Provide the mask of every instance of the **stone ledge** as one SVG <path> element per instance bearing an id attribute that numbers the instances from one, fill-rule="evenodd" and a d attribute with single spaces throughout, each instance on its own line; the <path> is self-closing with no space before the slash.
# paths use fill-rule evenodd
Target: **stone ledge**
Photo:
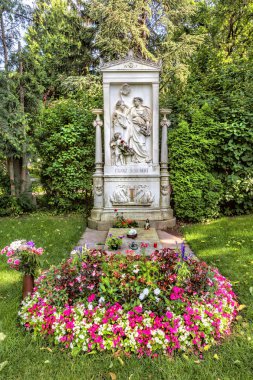
<path id="1" fill-rule="evenodd" d="M 108 230 L 113 227 L 114 221 L 100 221 L 89 218 L 88 219 L 88 227 L 95 230 L 102 231 Z M 176 224 L 176 218 L 170 218 L 172 219 L 162 220 L 150 220 L 150 223 L 151 227 L 160 230 L 166 230 L 167 228 L 171 228 L 175 226 Z M 140 227 L 144 226 L 145 222 L 145 220 L 140 220 L 136 219 L 137 223 L 138 222 Z"/>

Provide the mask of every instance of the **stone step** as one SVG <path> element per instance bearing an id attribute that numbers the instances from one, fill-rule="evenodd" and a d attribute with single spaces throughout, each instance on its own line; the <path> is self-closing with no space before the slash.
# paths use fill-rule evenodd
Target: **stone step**
<path id="1" fill-rule="evenodd" d="M 150 228 L 149 230 L 145 230 L 142 228 L 136 228 L 138 235 L 136 239 L 132 239 L 125 237 L 123 240 L 123 245 L 119 251 L 123 253 L 127 250 L 129 250 L 129 244 L 134 240 L 139 246 L 141 242 L 149 243 L 149 247 L 146 250 L 146 254 L 149 254 L 155 250 L 154 244 L 157 243 L 157 249 L 168 248 L 180 251 L 180 245 L 184 242 L 183 237 L 181 237 L 174 235 L 162 230 L 157 230 L 154 228 Z M 107 237 L 110 233 L 114 236 L 119 236 L 126 235 L 129 229 L 113 228 L 109 230 L 98 231 L 87 227 L 77 245 L 80 246 L 86 246 L 91 249 L 98 248 L 97 243 L 105 243 Z M 195 257 L 189 246 L 185 243 L 186 249 L 185 251 L 187 256 Z M 140 254 L 140 248 L 135 252 Z"/>

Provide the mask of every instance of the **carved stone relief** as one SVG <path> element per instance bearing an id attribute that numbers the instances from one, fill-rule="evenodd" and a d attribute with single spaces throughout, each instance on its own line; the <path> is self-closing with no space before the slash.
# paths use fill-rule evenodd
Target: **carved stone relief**
<path id="1" fill-rule="evenodd" d="M 131 160 L 127 159 L 134 155 L 134 150 L 131 148 L 129 146 L 126 142 L 122 137 L 121 133 L 115 132 L 110 144 L 112 152 L 112 164 L 118 166 L 125 165 L 131 161 Z"/>
<path id="2" fill-rule="evenodd" d="M 95 192 L 97 196 L 102 196 L 103 194 L 103 186 L 102 185 L 98 185 L 94 187 Z"/>
<path id="3" fill-rule="evenodd" d="M 148 153 L 146 145 L 147 141 L 151 134 L 151 123 L 152 117 L 150 107 L 143 105 L 143 99 L 140 97 L 134 97 L 132 101 L 134 106 L 128 106 L 122 98 L 123 96 L 128 96 L 131 91 L 131 87 L 126 83 L 121 86 L 120 95 L 121 99 L 116 102 L 115 109 L 112 116 L 113 136 L 111 142 L 111 146 L 112 160 L 114 165 L 125 165 L 128 163 L 149 163 L 152 161 Z M 130 159 L 126 160 L 123 156 L 130 156 Z M 117 147 L 119 147 L 118 154 L 117 151 Z"/>
<path id="4" fill-rule="evenodd" d="M 144 205 L 148 206 L 152 204 L 154 200 L 154 196 L 147 185 L 137 185 L 133 186 L 129 185 L 118 185 L 110 198 L 111 203 L 114 205 L 120 204 L 121 205 L 125 204 L 138 205 Z"/>
<path id="5" fill-rule="evenodd" d="M 93 187 L 94 193 L 98 196 L 103 196 L 103 179 L 100 177 L 94 177 L 93 182 Z"/>
<path id="6" fill-rule="evenodd" d="M 161 194 L 164 195 L 164 196 L 169 194 L 170 192 L 170 188 L 168 184 L 164 185 L 161 185 Z"/>

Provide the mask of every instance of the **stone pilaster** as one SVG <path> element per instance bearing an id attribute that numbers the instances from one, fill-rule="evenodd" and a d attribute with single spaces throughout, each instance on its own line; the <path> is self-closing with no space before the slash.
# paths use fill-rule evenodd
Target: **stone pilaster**
<path id="1" fill-rule="evenodd" d="M 161 109 L 160 111 L 162 115 L 162 119 L 160 123 L 162 130 L 161 153 L 161 198 L 160 196 L 161 202 L 161 206 L 162 212 L 166 213 L 166 210 L 171 207 L 170 206 L 170 187 L 169 183 L 168 160 L 168 137 L 167 139 L 168 128 L 171 124 L 170 120 L 167 119 L 167 115 L 171 114 L 171 109 Z"/>
<path id="2" fill-rule="evenodd" d="M 94 120 L 93 125 L 96 129 L 95 164 L 95 172 L 93 176 L 93 182 L 94 204 L 93 217 L 98 220 L 100 220 L 100 215 L 104 204 L 103 199 L 104 199 L 103 194 L 104 193 L 103 188 L 104 187 L 103 182 L 103 167 L 102 144 L 102 133 L 101 129 L 103 122 L 99 116 L 104 113 L 102 109 L 92 109 L 92 113 L 96 115 L 96 119 Z"/>

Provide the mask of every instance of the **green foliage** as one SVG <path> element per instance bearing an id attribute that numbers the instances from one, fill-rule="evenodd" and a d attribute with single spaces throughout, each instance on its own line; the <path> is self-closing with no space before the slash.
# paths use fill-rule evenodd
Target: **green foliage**
<path id="1" fill-rule="evenodd" d="M 239 46 L 240 35 L 237 33 L 232 45 L 230 44 L 231 34 L 226 42 L 225 34 L 233 29 L 238 22 L 245 36 L 250 32 L 250 27 L 240 21 L 249 10 L 237 2 L 233 2 L 234 14 L 229 16 L 232 24 L 229 23 L 227 18 L 224 24 L 221 15 L 230 2 L 228 1 L 222 5 L 220 1 L 217 7 L 200 4 L 199 13 L 193 17 L 208 31 L 205 41 L 205 45 L 199 47 L 197 51 L 192 57 L 190 64 L 190 76 L 182 94 L 176 88 L 172 88 L 172 93 L 162 97 L 162 105 L 170 104 L 174 111 L 173 124 L 176 128 L 169 134 L 170 153 L 171 179 L 173 190 L 172 198 L 175 203 L 176 213 L 180 218 L 194 221 L 215 216 L 219 213 L 231 215 L 253 211 L 252 146 L 252 122 L 253 82 L 252 57 L 249 38 L 245 38 L 245 46 Z M 205 216 L 194 212 L 194 203 L 189 200 L 194 199 L 198 203 L 197 210 L 205 206 L 206 210 Z M 190 189 L 193 198 L 186 196 Z M 182 123 L 187 123 L 188 130 Z M 188 160 L 195 159 L 193 164 Z"/>
<path id="2" fill-rule="evenodd" d="M 19 100 L 17 86 L 17 79 L 15 74 L 8 74 L 4 72 L 0 73 L 0 152 L 8 157 L 12 155 L 16 156 L 20 156 L 22 152 L 22 145 L 24 142 L 24 129 L 26 125 L 26 119 L 24 114 L 21 109 L 21 106 Z"/>
<path id="3" fill-rule="evenodd" d="M 221 204 L 222 210 L 226 215 L 241 214 L 251 212 L 253 208 L 253 177 L 252 173 L 253 161 L 252 149 L 253 133 L 252 127 L 244 122 L 234 122 L 230 124 L 224 124 L 222 129 L 216 132 L 218 133 L 217 139 L 220 143 L 217 150 L 216 165 L 217 171 L 224 187 L 224 197 Z"/>
<path id="4" fill-rule="evenodd" d="M 92 123 L 94 118 L 90 110 L 96 107 L 100 99 L 100 86 L 93 88 L 90 82 L 91 87 L 90 90 L 86 89 L 81 96 L 81 101 L 76 94 L 76 99 L 60 99 L 49 104 L 42 112 L 37 122 L 36 129 L 36 144 L 41 160 L 41 177 L 42 183 L 47 193 L 49 205 L 57 207 L 64 210 L 79 207 L 83 204 L 86 197 L 90 194 L 92 186 L 92 176 L 94 169 L 95 145 L 94 137 L 95 133 Z"/>
<path id="5" fill-rule="evenodd" d="M 17 215 L 22 214 L 22 210 L 21 208 L 18 204 L 17 198 L 9 195 L 1 195 L 0 198 L 0 216 L 4 216 Z"/>
<path id="6" fill-rule="evenodd" d="M 14 215 L 12 216 L 20 215 L 27 212 L 31 212 L 35 210 L 35 205 L 31 202 L 31 198 L 26 195 L 25 193 L 18 196 L 18 197 L 7 194 L 0 195 L 0 216 L 7 216 Z"/>
<path id="7" fill-rule="evenodd" d="M 147 57 L 152 57 L 146 46 L 146 40 L 145 36 L 150 33 L 144 19 L 151 15 L 150 5 L 148 1 L 143 0 L 128 2 L 121 0 L 111 0 L 107 1 L 101 0 L 93 0 L 88 2 L 89 6 L 89 17 L 97 24 L 96 41 L 96 45 L 99 49 L 102 56 L 106 56 L 112 58 L 126 55 L 129 49 L 134 49 L 134 51 L 142 54 Z"/>
<path id="8" fill-rule="evenodd" d="M 96 61 L 95 54 L 93 54 L 92 42 L 94 38 L 94 26 L 90 24 L 86 14 L 85 6 L 78 2 L 63 0 L 60 1 L 56 0 L 37 0 L 33 15 L 33 23 L 29 28 L 26 35 L 27 47 L 26 52 L 30 67 L 36 74 L 35 78 L 39 84 L 44 87 L 44 94 L 43 96 L 45 101 L 50 98 L 59 96 L 60 86 L 63 80 L 72 75 L 83 75 L 89 73 L 91 67 Z"/>
<path id="9" fill-rule="evenodd" d="M 204 109 L 196 111 L 192 117 L 194 121 L 194 126 L 191 130 L 187 121 L 182 121 L 178 126 L 169 133 L 170 157 L 170 179 L 173 191 L 172 196 L 177 217 L 184 220 L 191 221 L 195 221 L 218 216 L 219 212 L 219 204 L 222 194 L 222 187 L 221 182 L 217 179 L 212 171 L 212 163 L 214 159 L 213 149 L 216 145 L 216 141 L 210 136 L 210 132 L 215 126 L 210 117 L 206 117 Z M 208 123 L 212 124 L 210 129 L 207 128 Z"/>

